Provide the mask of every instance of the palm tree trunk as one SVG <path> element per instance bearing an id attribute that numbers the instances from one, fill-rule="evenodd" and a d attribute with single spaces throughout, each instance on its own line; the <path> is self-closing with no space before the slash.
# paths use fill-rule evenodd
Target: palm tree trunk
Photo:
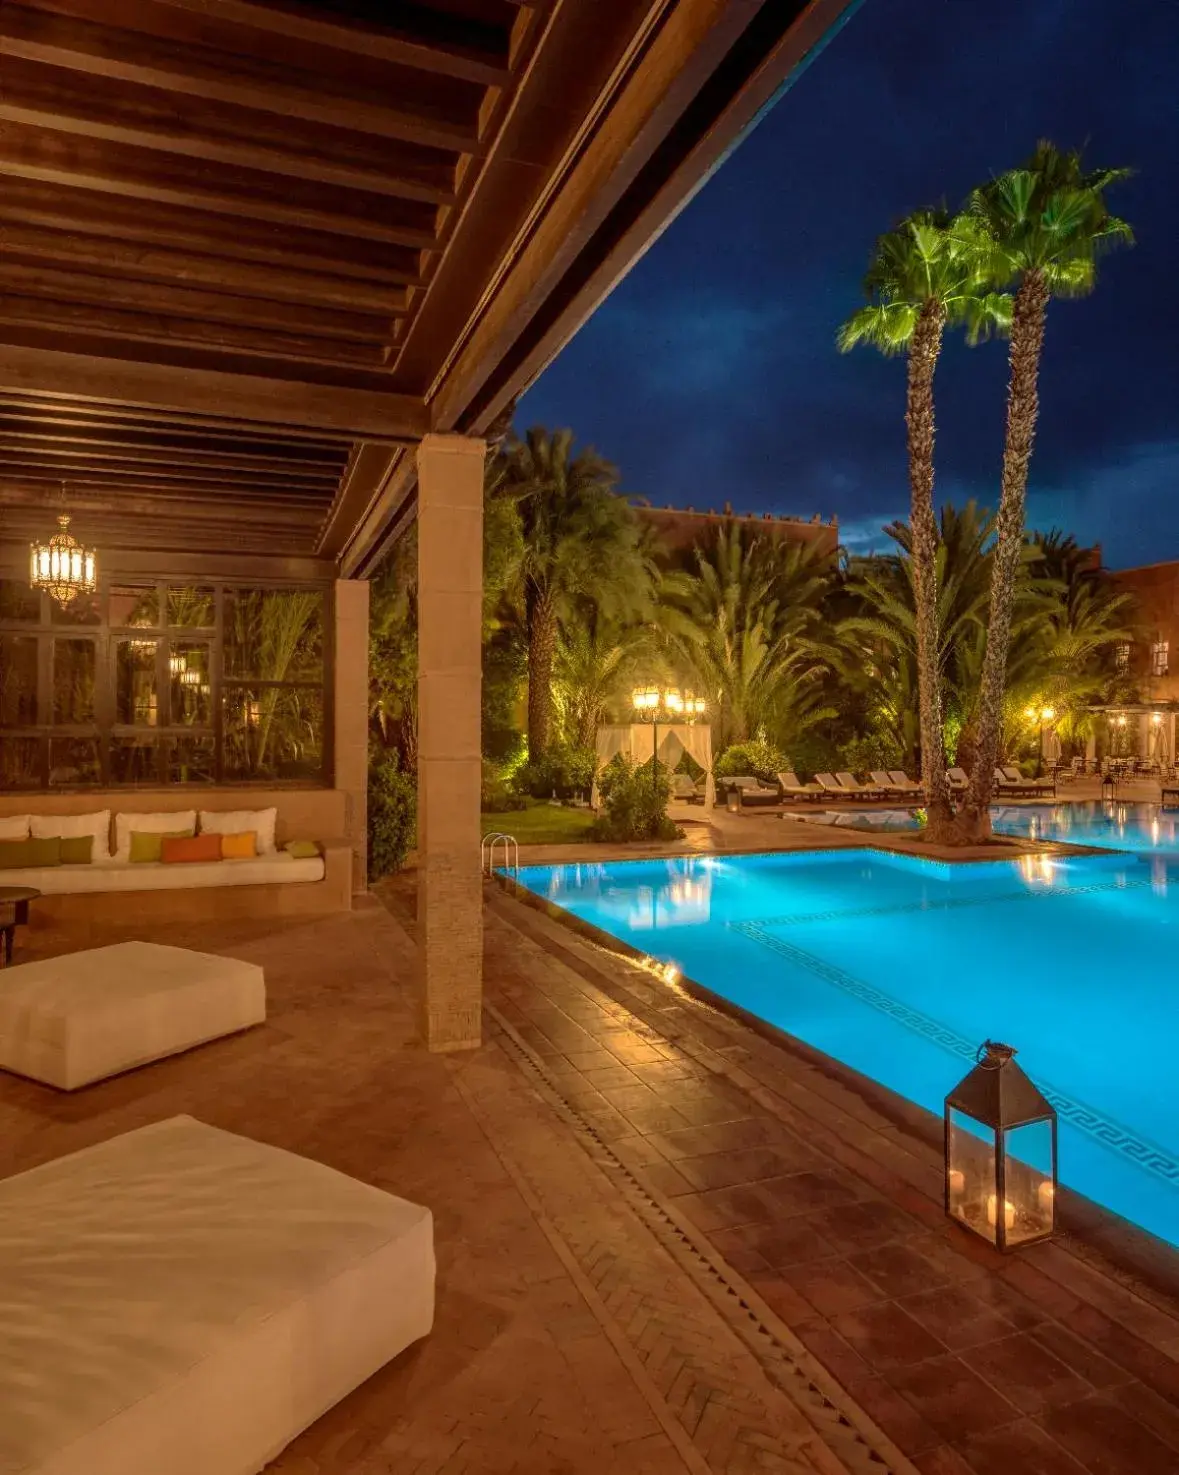
<path id="1" fill-rule="evenodd" d="M 934 843 L 943 840 L 952 818 L 947 789 L 942 722 L 941 677 L 937 607 L 938 597 L 936 568 L 938 532 L 933 505 L 935 427 L 933 389 L 934 375 L 942 343 L 944 311 L 940 303 L 930 301 L 922 309 L 909 347 L 906 419 L 911 499 L 912 569 L 914 588 L 922 774 L 926 795 L 927 835 Z"/>
<path id="2" fill-rule="evenodd" d="M 557 621 L 551 598 L 545 593 L 530 599 L 527 613 L 528 639 L 528 739 L 530 760 L 536 760 L 548 750 L 551 738 L 553 701 L 552 686 L 557 634 Z"/>
<path id="3" fill-rule="evenodd" d="M 987 639 L 978 706 L 978 730 L 970 789 L 958 820 L 960 838 L 969 842 L 984 839 L 991 833 L 989 808 L 1002 728 L 1006 673 L 1014 600 L 1024 547 L 1027 484 L 1038 411 L 1038 372 L 1044 337 L 1049 289 L 1042 272 L 1032 271 L 1025 276 L 1013 302 L 1007 423 L 992 579 Z"/>

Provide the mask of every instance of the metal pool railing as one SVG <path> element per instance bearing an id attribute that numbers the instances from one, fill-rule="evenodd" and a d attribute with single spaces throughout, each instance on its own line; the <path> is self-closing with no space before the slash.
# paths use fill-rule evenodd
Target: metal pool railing
<path id="1" fill-rule="evenodd" d="M 489 832 L 483 836 L 481 843 L 481 869 L 485 874 L 493 875 L 495 870 L 495 859 L 498 847 L 503 844 L 503 868 L 517 874 L 519 869 L 519 846 L 515 837 L 504 832 Z"/>

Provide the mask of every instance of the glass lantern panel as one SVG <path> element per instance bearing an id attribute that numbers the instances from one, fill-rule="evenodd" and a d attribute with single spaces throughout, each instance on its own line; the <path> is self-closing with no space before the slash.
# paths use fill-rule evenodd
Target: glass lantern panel
<path id="1" fill-rule="evenodd" d="M 211 650 L 209 645 L 201 643 L 181 643 L 172 641 L 169 654 L 170 720 L 173 725 L 207 727 L 212 721 L 211 672 Z"/>
<path id="2" fill-rule="evenodd" d="M 1053 1227 L 1055 1188 L 1052 1154 L 1052 1130 L 1050 1121 L 1044 1120 L 1009 1129 L 1005 1133 L 1005 1196 L 1014 1211 L 1007 1235 L 1007 1244 L 1013 1245 L 1040 1238 L 1050 1233 Z"/>
<path id="3" fill-rule="evenodd" d="M 158 722 L 158 701 L 156 679 L 157 643 L 154 639 L 119 639 L 116 644 L 116 721 L 121 724 L 140 726 L 156 726 Z"/>
<path id="4" fill-rule="evenodd" d="M 950 1216 L 994 1244 L 997 1238 L 996 1137 L 995 1131 L 954 1108 L 950 1110 L 947 1151 L 948 1199 Z"/>

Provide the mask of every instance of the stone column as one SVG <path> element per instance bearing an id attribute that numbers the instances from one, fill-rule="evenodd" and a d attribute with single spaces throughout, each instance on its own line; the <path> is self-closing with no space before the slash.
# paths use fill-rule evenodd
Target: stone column
<path id="1" fill-rule="evenodd" d="M 346 794 L 346 836 L 353 849 L 353 892 L 358 893 L 367 890 L 367 823 L 369 583 L 363 580 L 337 580 L 335 584 L 334 657 L 334 787 Z"/>
<path id="2" fill-rule="evenodd" d="M 429 434 L 418 449 L 418 648 L 419 670 L 418 763 L 418 907 L 420 1028 L 430 1050 L 447 1051 L 477 1047 L 481 1042 L 482 968 L 482 880 L 480 871 L 482 536 L 485 443 L 478 438 Z"/>

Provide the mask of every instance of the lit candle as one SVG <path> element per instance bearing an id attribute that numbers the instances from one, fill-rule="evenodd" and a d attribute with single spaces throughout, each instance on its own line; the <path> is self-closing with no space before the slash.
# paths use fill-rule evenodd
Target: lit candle
<path id="1" fill-rule="evenodd" d="M 997 1225 L 997 1195 L 988 1195 L 987 1206 L 987 1220 L 989 1225 L 993 1227 Z M 1015 1210 L 1013 1205 L 1010 1201 L 1004 1200 L 1004 1216 L 1006 1229 L 1014 1228 Z"/>
<path id="2" fill-rule="evenodd" d="M 1051 1180 L 1044 1180 L 1039 1184 L 1037 1192 L 1040 1207 L 1046 1214 L 1051 1214 L 1054 1206 L 1054 1186 Z"/>
<path id="3" fill-rule="evenodd" d="M 952 1200 L 961 1198 L 965 1189 L 965 1175 L 962 1170 L 952 1169 L 949 1173 L 949 1186 Z"/>

